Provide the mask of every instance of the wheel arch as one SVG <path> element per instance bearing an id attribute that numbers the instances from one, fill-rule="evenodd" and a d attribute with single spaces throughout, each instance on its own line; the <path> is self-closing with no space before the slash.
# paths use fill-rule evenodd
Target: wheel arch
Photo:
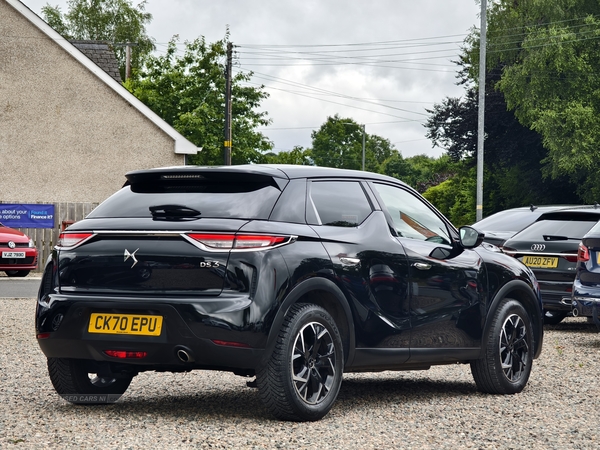
<path id="1" fill-rule="evenodd" d="M 331 280 L 324 278 L 311 278 L 296 285 L 285 298 L 279 308 L 270 328 L 262 363 L 266 362 L 275 347 L 279 333 L 284 321 L 285 317 L 292 306 L 297 303 L 311 303 L 322 307 L 331 315 L 338 327 L 342 340 L 345 365 L 354 358 L 355 338 L 355 332 L 351 309 L 347 300 L 340 288 Z"/>
<path id="2" fill-rule="evenodd" d="M 532 320 L 532 324 L 535 348 L 534 351 L 534 359 L 539 357 L 542 349 L 543 337 L 543 315 L 540 301 L 536 296 L 530 285 L 522 280 L 511 280 L 498 290 L 493 299 L 488 310 L 483 330 L 482 336 L 487 336 L 492 323 L 493 317 L 501 301 L 505 298 L 511 298 L 521 303 Z M 485 355 L 487 344 L 487 340 L 483 339 L 482 341 L 481 356 Z"/>

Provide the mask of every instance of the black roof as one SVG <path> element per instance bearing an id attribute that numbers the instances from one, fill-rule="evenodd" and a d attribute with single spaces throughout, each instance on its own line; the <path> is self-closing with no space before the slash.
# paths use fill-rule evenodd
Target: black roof
<path id="1" fill-rule="evenodd" d="M 258 164 L 247 164 L 245 165 L 219 166 L 184 166 L 164 167 L 151 169 L 131 171 L 126 174 L 127 180 L 132 183 L 139 179 L 159 175 L 188 175 L 206 173 L 225 173 L 232 174 L 236 173 L 269 176 L 275 178 L 289 179 L 302 178 L 324 178 L 335 177 L 368 179 L 400 183 L 405 184 L 395 178 L 371 172 L 315 166 L 291 165 L 267 164 L 262 165 Z"/>

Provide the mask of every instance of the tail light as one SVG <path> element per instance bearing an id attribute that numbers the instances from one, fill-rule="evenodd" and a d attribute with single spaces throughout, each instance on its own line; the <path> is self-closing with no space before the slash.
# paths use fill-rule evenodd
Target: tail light
<path id="1" fill-rule="evenodd" d="M 284 236 L 252 235 L 240 235 L 235 238 L 234 248 L 239 249 L 246 249 L 259 248 L 272 247 L 283 243 L 289 238 Z"/>
<path id="2" fill-rule="evenodd" d="M 188 236 L 202 244 L 207 247 L 214 249 L 229 249 L 233 248 L 233 246 L 235 235 L 231 234 L 230 235 L 224 234 L 188 234 Z"/>
<path id="3" fill-rule="evenodd" d="M 566 255 L 561 257 L 563 258 L 570 262 L 575 263 L 579 260 L 579 253 L 576 255 Z"/>
<path id="4" fill-rule="evenodd" d="M 201 244 L 208 249 L 217 250 L 251 250 L 271 248 L 286 244 L 293 241 L 296 237 L 290 236 L 264 235 L 237 234 L 239 235 L 229 234 L 217 234 L 195 233 L 189 233 L 188 237 Z"/>
<path id="5" fill-rule="evenodd" d="M 74 233 L 64 232 L 59 235 L 57 246 L 60 247 L 73 247 L 78 245 L 82 243 L 88 239 L 93 236 L 93 233 Z"/>
<path id="6" fill-rule="evenodd" d="M 590 260 L 589 252 L 588 248 L 582 243 L 579 243 L 577 257 L 577 261 L 580 262 L 586 262 Z"/>

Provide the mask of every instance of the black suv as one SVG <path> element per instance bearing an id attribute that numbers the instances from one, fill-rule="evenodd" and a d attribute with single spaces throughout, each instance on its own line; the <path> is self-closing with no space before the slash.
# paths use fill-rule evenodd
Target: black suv
<path id="1" fill-rule="evenodd" d="M 533 360 L 541 353 L 543 333 L 541 301 L 532 271 L 513 258 L 480 246 L 484 235 L 467 226 L 457 230 L 418 193 L 394 178 L 364 172 L 313 167 L 248 165 L 221 167 L 177 167 L 129 172 L 125 186 L 81 221 L 67 228 L 46 266 L 39 293 L 36 321 L 38 343 L 48 359 L 49 376 L 57 392 L 72 403 L 113 402 L 123 394 L 136 374 L 149 370 L 178 372 L 199 369 L 229 371 L 251 379 L 269 411 L 283 420 L 318 420 L 330 410 L 338 394 L 344 372 L 421 369 L 440 364 L 469 363 L 478 388 L 487 393 L 510 394 L 522 391 L 529 377 Z"/>

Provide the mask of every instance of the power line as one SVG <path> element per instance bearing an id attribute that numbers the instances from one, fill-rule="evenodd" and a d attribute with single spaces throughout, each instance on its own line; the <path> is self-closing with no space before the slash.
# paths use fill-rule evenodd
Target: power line
<path id="1" fill-rule="evenodd" d="M 305 88 L 308 90 L 312 90 L 314 95 L 328 95 L 349 100 L 357 101 L 382 107 L 398 111 L 419 115 L 428 116 L 428 114 L 418 112 L 383 104 L 377 102 L 371 101 L 334 92 L 297 83 L 281 79 L 276 80 L 282 83 Z M 306 95 L 306 94 L 274 87 L 264 86 L 267 88 L 286 92 L 299 95 Z M 268 78 L 268 76 L 263 76 L 263 78 Z"/>
<path id="2" fill-rule="evenodd" d="M 419 120 L 411 119 L 382 112 L 359 107 L 329 100 L 327 100 L 309 95 L 307 94 L 295 93 L 291 91 L 287 91 L 282 89 L 271 87 L 270 88 L 265 86 L 266 89 L 271 89 L 278 90 L 294 94 L 295 95 L 322 101 L 329 103 L 340 105 L 346 107 L 355 109 L 374 113 L 396 118 L 403 119 L 404 122 L 419 122 Z M 257 85 L 252 83 L 247 83 L 251 85 Z"/>

